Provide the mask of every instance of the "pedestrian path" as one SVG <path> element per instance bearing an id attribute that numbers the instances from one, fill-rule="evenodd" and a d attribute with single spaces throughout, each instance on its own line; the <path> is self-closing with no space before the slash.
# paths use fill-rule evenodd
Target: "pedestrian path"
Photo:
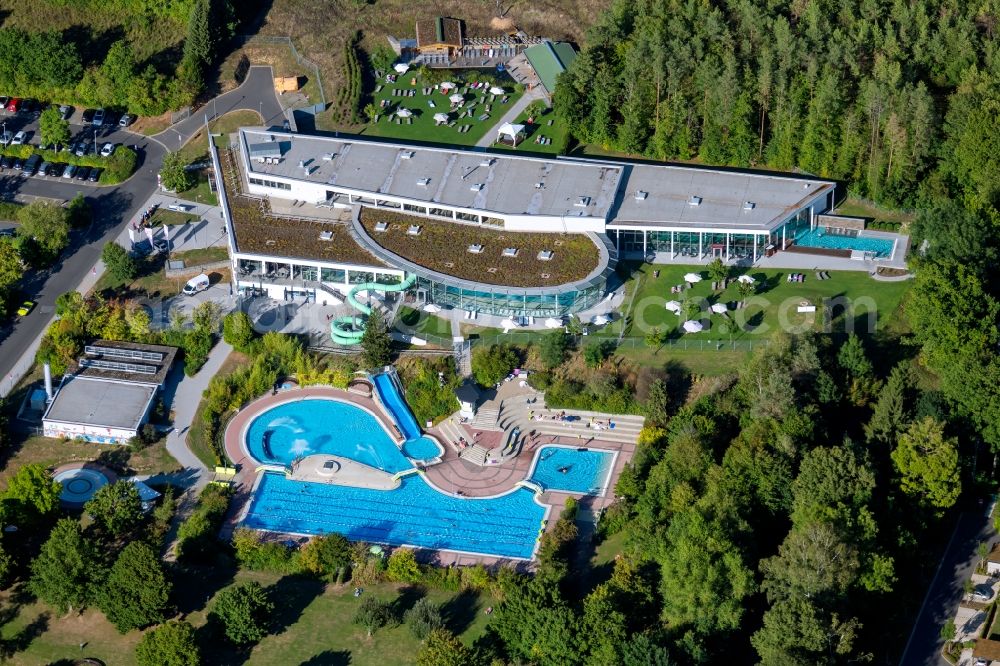
<path id="1" fill-rule="evenodd" d="M 484 135 L 476 144 L 477 147 L 489 147 L 494 144 L 497 136 L 497 129 L 506 123 L 512 123 L 527 107 L 531 102 L 542 99 L 541 93 L 536 90 L 531 90 L 524 93 L 498 121 L 494 126 L 487 131 Z"/>

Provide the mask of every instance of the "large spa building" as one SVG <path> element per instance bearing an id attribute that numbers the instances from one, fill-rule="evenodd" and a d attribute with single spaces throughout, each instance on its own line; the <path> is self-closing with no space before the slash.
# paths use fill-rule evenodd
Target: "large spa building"
<path id="1" fill-rule="evenodd" d="M 212 155 L 225 186 L 219 189 L 229 225 L 236 288 L 257 290 L 277 299 L 304 298 L 321 302 L 363 282 L 397 283 L 413 275 L 417 301 L 501 316 L 559 316 L 588 309 L 607 296 L 608 282 L 622 256 L 695 264 L 718 257 L 728 262 L 749 264 L 788 246 L 817 226 L 817 217 L 834 206 L 835 184 L 820 179 L 604 160 L 541 157 L 458 148 L 424 147 L 356 137 L 323 137 L 257 128 L 242 128 L 231 146 Z"/>

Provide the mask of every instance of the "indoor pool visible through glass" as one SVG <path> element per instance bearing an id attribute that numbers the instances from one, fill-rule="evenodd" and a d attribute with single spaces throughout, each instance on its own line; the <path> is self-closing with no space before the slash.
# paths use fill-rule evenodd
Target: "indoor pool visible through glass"
<path id="1" fill-rule="evenodd" d="M 535 502 L 532 491 L 521 488 L 500 497 L 479 499 L 455 497 L 441 493 L 430 486 L 418 475 L 403 476 L 399 489 L 388 491 L 288 480 L 280 473 L 264 473 L 242 525 L 248 528 L 299 534 L 339 533 L 352 540 L 468 552 L 507 557 L 531 558 L 546 510 Z"/>
<path id="2" fill-rule="evenodd" d="M 253 457 L 262 462 L 289 464 L 298 458 L 316 454 L 328 454 L 342 456 L 393 473 L 413 468 L 411 464 L 385 431 L 377 419 L 360 407 L 339 401 L 324 399 L 305 399 L 282 404 L 267 410 L 254 419 L 247 430 L 247 449 Z"/>
<path id="3" fill-rule="evenodd" d="M 879 258 L 889 258 L 892 254 L 894 243 L 888 239 L 859 236 L 858 237 L 827 233 L 823 228 L 816 228 L 805 232 L 796 237 L 795 243 L 801 246 L 831 249 L 852 250 L 872 252 Z"/>
<path id="4" fill-rule="evenodd" d="M 544 489 L 596 495 L 603 494 L 614 459 L 614 453 L 610 451 L 587 449 L 579 449 L 556 446 L 544 446 L 539 451 L 532 474 L 529 480 L 541 485 Z"/>

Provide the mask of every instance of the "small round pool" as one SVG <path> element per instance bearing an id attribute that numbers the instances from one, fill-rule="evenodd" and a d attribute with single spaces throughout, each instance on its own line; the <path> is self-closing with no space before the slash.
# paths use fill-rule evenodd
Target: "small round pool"
<path id="1" fill-rule="evenodd" d="M 54 476 L 54 480 L 62 484 L 60 499 L 62 503 L 72 506 L 81 506 L 91 499 L 96 492 L 111 481 L 108 475 L 98 469 L 90 468 L 75 468 L 57 472 Z"/>

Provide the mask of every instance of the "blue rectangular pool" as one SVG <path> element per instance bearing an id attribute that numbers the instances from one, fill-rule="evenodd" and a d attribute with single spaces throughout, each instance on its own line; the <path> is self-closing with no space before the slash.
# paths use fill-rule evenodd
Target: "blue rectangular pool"
<path id="1" fill-rule="evenodd" d="M 858 236 L 851 236 L 828 233 L 825 229 L 818 227 L 811 230 L 806 231 L 795 238 L 796 245 L 802 246 L 828 249 L 851 250 L 870 252 L 874 253 L 877 258 L 887 258 L 891 257 L 894 245 L 893 241 L 887 239 Z"/>
<path id="2" fill-rule="evenodd" d="M 540 449 L 535 460 L 532 473 L 529 480 L 540 485 L 543 489 L 593 495 L 603 495 L 616 455 L 611 451 L 549 445 Z"/>
<path id="3" fill-rule="evenodd" d="M 339 533 L 352 540 L 474 553 L 502 557 L 531 558 L 545 515 L 545 508 L 536 502 L 532 491 L 522 488 L 495 498 L 463 498 L 444 494 L 434 489 L 419 475 L 404 476 L 397 490 L 386 491 L 289 480 L 283 474 L 267 472 L 262 476 L 242 525 L 249 528 L 296 534 Z"/>

